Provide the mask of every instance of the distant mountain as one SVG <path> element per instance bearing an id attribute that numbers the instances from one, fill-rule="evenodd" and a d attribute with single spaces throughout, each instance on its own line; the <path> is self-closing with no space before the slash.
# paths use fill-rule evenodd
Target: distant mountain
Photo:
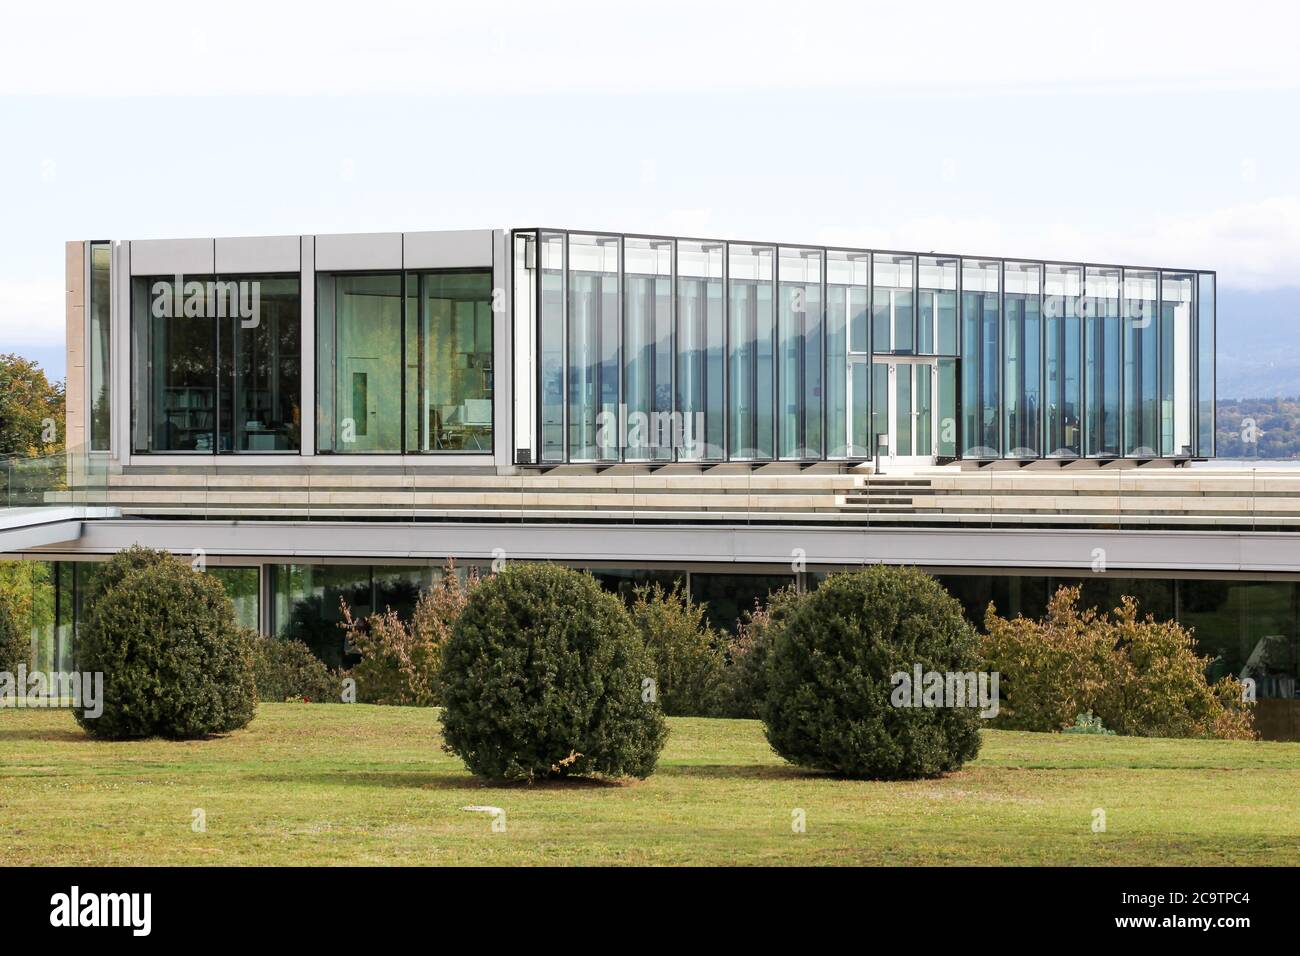
<path id="1" fill-rule="evenodd" d="M 1222 287 L 1218 294 L 1217 323 L 1217 395 L 1219 399 L 1257 399 L 1300 395 L 1300 285 L 1255 293 Z"/>

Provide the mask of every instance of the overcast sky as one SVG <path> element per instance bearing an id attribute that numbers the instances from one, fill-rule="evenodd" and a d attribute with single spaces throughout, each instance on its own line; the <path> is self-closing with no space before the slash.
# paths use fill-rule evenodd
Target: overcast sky
<path id="1" fill-rule="evenodd" d="M 1217 269 L 1222 286 L 1257 290 L 1300 285 L 1300 7 L 1291 3 L 843 3 L 613 3 L 277 3 L 235 1 L 218 4 L 118 3 L 5 4 L 0 15 L 0 350 L 36 355 L 62 376 L 63 308 L 62 244 L 65 240 L 549 225 Z"/>

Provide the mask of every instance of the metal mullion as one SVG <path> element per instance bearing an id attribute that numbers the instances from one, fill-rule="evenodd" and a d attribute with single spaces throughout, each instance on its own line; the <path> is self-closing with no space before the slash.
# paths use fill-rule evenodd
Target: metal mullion
<path id="1" fill-rule="evenodd" d="M 561 322 L 562 390 L 561 398 L 562 418 L 562 462 L 568 464 L 570 459 L 569 404 L 569 353 L 570 289 L 569 250 L 570 234 L 566 231 L 562 233 L 562 275 L 561 280 L 562 318 Z"/>
<path id="2" fill-rule="evenodd" d="M 730 330 L 731 318 L 730 259 L 731 243 L 721 242 L 722 256 L 723 286 L 722 291 L 723 313 L 723 420 L 723 432 L 724 444 L 722 456 L 723 462 L 732 460 L 733 445 L 730 426 L 731 412 L 731 389 L 730 385 L 732 356 Z"/>
<path id="3" fill-rule="evenodd" d="M 680 404 L 677 393 L 679 353 L 678 348 L 678 299 L 677 252 L 676 239 L 671 243 L 670 276 L 670 292 L 671 366 L 670 375 L 671 381 L 670 400 L 673 412 L 677 411 Z M 680 460 L 680 443 L 675 440 L 675 432 L 669 460 L 675 462 Z M 685 439 L 685 417 L 677 418 L 675 414 L 670 420 L 674 427 L 679 420 L 682 424 L 681 435 Z"/>
<path id="4" fill-rule="evenodd" d="M 617 380 L 615 413 L 617 422 L 617 461 L 626 461 L 624 410 L 626 406 L 624 366 L 624 324 L 626 320 L 625 287 L 626 278 L 624 257 L 625 253 L 625 240 L 620 236 L 615 240 L 617 244 L 616 315 L 616 376 Z M 598 361 L 603 367 L 604 323 L 597 318 Z M 603 273 L 598 316 L 604 317 Z M 606 461 L 603 450 L 597 447 L 597 457 L 598 461 Z M 600 396 L 597 395 L 597 419 L 600 414 Z M 603 390 L 604 380 L 601 374 L 600 381 Z M 650 368 L 653 375 L 653 358 Z"/>

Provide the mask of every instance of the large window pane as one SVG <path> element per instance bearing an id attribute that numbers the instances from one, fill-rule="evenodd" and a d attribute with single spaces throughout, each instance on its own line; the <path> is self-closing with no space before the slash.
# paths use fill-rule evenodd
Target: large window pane
<path id="1" fill-rule="evenodd" d="M 1159 425 L 1158 388 L 1159 349 L 1158 340 L 1158 274 L 1153 271 L 1126 270 L 1123 278 L 1124 366 L 1124 454 L 1129 457 L 1151 458 L 1157 455 L 1160 444 L 1158 432 Z"/>
<path id="2" fill-rule="evenodd" d="M 1190 457 L 1193 449 L 1192 422 L 1195 410 L 1193 406 L 1193 313 L 1195 278 L 1194 274 L 1164 273 L 1161 279 L 1160 347 L 1161 351 L 1161 454 L 1168 457 Z"/>
<path id="3" fill-rule="evenodd" d="M 492 450 L 493 418 L 493 348 L 492 280 L 490 271 L 458 271 L 407 274 L 408 302 L 406 321 L 406 451 L 411 452 L 487 453 Z"/>
<path id="4" fill-rule="evenodd" d="M 1083 280 L 1082 267 L 1050 265 L 1046 267 L 1043 304 L 1046 374 L 1046 394 L 1044 400 L 1047 434 L 1046 451 L 1050 457 L 1075 458 L 1082 456 L 1082 393 L 1081 352 L 1082 332 L 1080 309 Z"/>
<path id="5" fill-rule="evenodd" d="M 729 347 L 730 457 L 739 460 L 771 459 L 774 451 L 774 311 L 775 249 L 729 244 Z"/>
<path id="6" fill-rule="evenodd" d="M 568 412 L 569 458 L 576 461 L 617 460 L 620 456 L 619 397 L 619 238 L 611 236 L 570 235 L 568 271 Z"/>
<path id="7" fill-rule="evenodd" d="M 868 327 L 869 277 L 869 254 L 831 250 L 827 253 L 826 272 L 826 455 L 831 458 L 869 458 L 872 454 L 869 433 L 869 385 L 870 371 Z"/>
<path id="8" fill-rule="evenodd" d="M 933 354 L 953 356 L 957 355 L 957 260 L 952 258 L 921 257 L 918 262 L 917 333 L 917 353 L 922 354 Z"/>
<path id="9" fill-rule="evenodd" d="M 963 260 L 961 308 L 962 334 L 962 456 L 968 458 L 995 458 L 1000 456 L 1001 443 L 999 405 L 1000 350 L 999 343 L 1000 305 L 999 301 L 1000 263 L 992 261 Z"/>
<path id="10" fill-rule="evenodd" d="M 781 248 L 779 259 L 779 293 L 780 297 L 778 387 L 780 457 L 790 459 L 822 458 L 821 416 L 822 412 L 822 303 L 821 298 L 822 252 L 814 250 Z"/>
<path id="11" fill-rule="evenodd" d="M 958 454 L 957 393 L 957 360 L 950 358 L 938 360 L 936 372 L 938 380 L 935 446 L 935 453 L 941 457 L 952 458 Z"/>
<path id="12" fill-rule="evenodd" d="M 566 301 L 565 240 L 563 234 L 543 233 L 539 241 L 539 256 L 541 285 L 540 324 L 540 422 L 541 462 L 563 462 L 566 458 L 565 427 L 566 403 L 565 399 L 566 355 Z"/>
<path id="13" fill-rule="evenodd" d="M 1085 292 L 1081 304 L 1084 316 L 1085 340 L 1085 365 L 1084 386 L 1085 408 L 1085 455 L 1092 457 L 1117 457 L 1120 453 L 1120 359 L 1120 271 L 1117 267 L 1087 268 Z"/>
<path id="14" fill-rule="evenodd" d="M 872 328 L 874 352 L 913 352 L 915 343 L 913 303 L 914 263 L 912 257 L 876 254 L 873 263 Z"/>
<path id="15" fill-rule="evenodd" d="M 630 460 L 672 460 L 674 445 L 685 442 L 684 429 L 675 425 L 673 413 L 672 240 L 628 238 L 624 242 L 624 323 L 623 327 L 624 399 L 627 427 L 625 457 Z"/>
<path id="16" fill-rule="evenodd" d="M 357 275 L 322 274 L 317 277 L 318 450 L 339 453 L 399 453 L 402 449 L 402 276 L 397 273 Z"/>
<path id="17" fill-rule="evenodd" d="M 720 460 L 725 458 L 725 323 L 723 293 L 723 243 L 694 241 L 678 241 L 677 260 L 678 277 L 677 302 L 678 321 L 677 342 L 677 408 L 682 417 L 684 441 L 679 457 L 688 460 Z"/>
<path id="18" fill-rule="evenodd" d="M 174 277 L 136 278 L 133 284 L 134 386 L 133 391 L 134 447 L 137 452 L 214 452 L 216 445 L 217 405 L 216 307 L 210 307 L 208 294 L 213 277 L 180 277 L 179 288 Z"/>
<path id="19" fill-rule="evenodd" d="M 1012 458 L 1035 458 L 1040 456 L 1041 400 L 1041 334 L 1040 297 L 1042 286 L 1042 266 L 1037 263 L 1009 263 L 1005 264 L 1003 349 L 1005 360 L 1004 383 L 1004 420 L 1006 456 Z"/>
<path id="20" fill-rule="evenodd" d="M 86 314 L 89 327 L 89 352 L 86 357 L 89 373 L 89 448 L 95 451 L 106 451 L 110 449 L 111 423 L 111 247 L 108 243 L 96 243 L 90 245 L 90 279 Z"/>
<path id="21" fill-rule="evenodd" d="M 296 277 L 255 278 L 227 277 L 226 289 L 237 284 L 257 294 L 246 301 L 247 307 L 257 303 L 256 320 L 235 315 L 219 320 L 220 385 L 219 450 L 245 452 L 298 451 L 300 447 L 301 347 L 300 280 Z"/>

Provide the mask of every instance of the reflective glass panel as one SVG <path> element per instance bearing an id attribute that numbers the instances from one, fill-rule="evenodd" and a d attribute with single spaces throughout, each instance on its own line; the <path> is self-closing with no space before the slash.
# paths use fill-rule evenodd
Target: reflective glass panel
<path id="1" fill-rule="evenodd" d="M 1080 316 L 1080 303 L 1083 281 L 1083 267 L 1048 264 L 1045 271 L 1043 309 L 1045 348 L 1045 381 L 1044 412 L 1046 420 L 1046 452 L 1050 457 L 1075 458 L 1082 456 L 1082 379 L 1081 366 L 1082 328 Z"/>
<path id="2" fill-rule="evenodd" d="M 822 457 L 821 421 L 822 373 L 822 312 L 821 289 L 823 261 L 821 252 L 816 250 L 781 248 L 779 258 L 779 354 L 778 371 L 779 449 L 780 457 L 790 459 L 810 459 Z"/>
<path id="3" fill-rule="evenodd" d="M 1004 268 L 1003 321 L 1004 380 L 1003 384 L 1005 451 L 1008 458 L 1035 458 L 1041 456 L 1041 314 L 1042 268 L 1041 264 L 1008 262 Z"/>
<path id="4" fill-rule="evenodd" d="M 625 457 L 630 460 L 672 460 L 674 446 L 685 443 L 684 429 L 673 420 L 672 240 L 629 238 L 624 239 L 623 402 L 626 416 Z"/>
<path id="5" fill-rule="evenodd" d="M 1159 369 L 1158 274 L 1153 271 L 1126 270 L 1123 279 L 1123 309 L 1124 343 L 1123 348 L 1124 454 L 1129 457 L 1152 458 L 1159 454 Z"/>
<path id="6" fill-rule="evenodd" d="M 730 244 L 728 248 L 729 300 L 729 349 L 730 457 L 739 460 L 771 459 L 775 448 L 774 431 L 775 370 L 774 365 L 775 314 L 774 309 L 775 253 L 773 248 Z"/>
<path id="7" fill-rule="evenodd" d="M 1117 457 L 1120 453 L 1120 269 L 1111 267 L 1087 268 L 1084 295 L 1081 301 L 1085 334 L 1084 389 L 1085 411 L 1085 455 L 1092 457 Z"/>
<path id="8" fill-rule="evenodd" d="M 1001 430 L 999 408 L 1000 353 L 999 348 L 1000 304 L 999 300 L 1000 264 L 994 261 L 962 260 L 961 318 L 962 326 L 962 456 L 969 458 L 995 458 L 1001 455 Z"/>
<path id="9" fill-rule="evenodd" d="M 917 326 L 917 353 L 922 354 L 933 354 L 955 356 L 957 352 L 957 260 L 952 258 L 920 257 L 918 261 Z"/>
<path id="10" fill-rule="evenodd" d="M 1195 275 L 1186 273 L 1164 273 L 1161 278 L 1160 337 L 1161 365 L 1160 376 L 1161 390 L 1161 454 L 1170 457 L 1190 457 L 1193 451 L 1192 423 L 1195 411 L 1193 401 L 1194 375 L 1193 347 L 1194 329 L 1193 318 Z"/>
<path id="11" fill-rule="evenodd" d="M 618 460 L 620 456 L 619 365 L 620 306 L 619 299 L 619 238 L 612 236 L 582 235 L 569 235 L 568 290 L 568 412 L 569 458 L 575 461 Z"/>
<path id="12" fill-rule="evenodd" d="M 868 458 L 874 453 L 870 447 L 868 405 L 870 365 L 868 353 L 869 254 L 831 250 L 826 253 L 826 453 L 829 458 Z"/>
<path id="13" fill-rule="evenodd" d="M 680 457 L 686 460 L 720 460 L 725 458 L 725 325 L 723 291 L 723 265 L 724 247 L 722 243 L 680 240 L 677 245 L 677 408 L 681 416 L 683 441 Z"/>

